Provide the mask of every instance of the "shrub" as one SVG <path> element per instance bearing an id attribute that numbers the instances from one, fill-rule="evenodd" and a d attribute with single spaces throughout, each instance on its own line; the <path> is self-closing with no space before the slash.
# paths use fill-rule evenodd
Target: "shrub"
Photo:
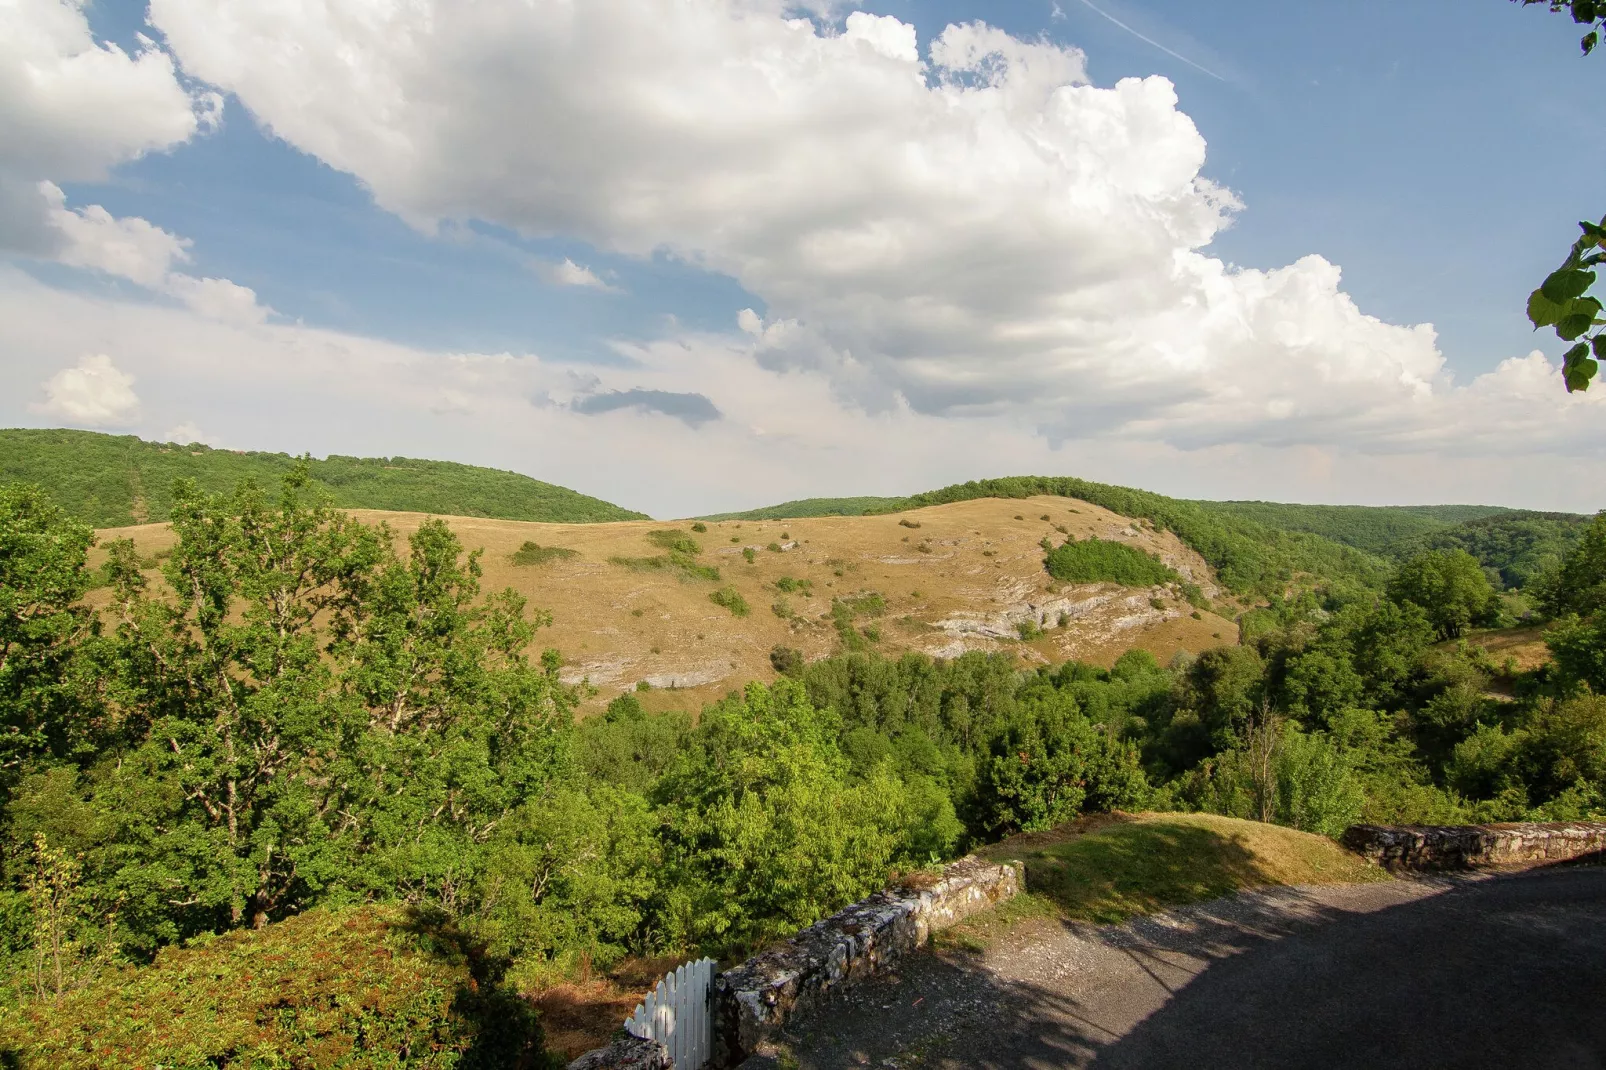
<path id="1" fill-rule="evenodd" d="M 771 608 L 774 615 L 782 619 L 790 619 L 793 615 L 793 611 L 786 599 L 782 598 L 773 602 Z"/>
<path id="2" fill-rule="evenodd" d="M 1110 582 L 1133 587 L 1151 586 L 1177 580 L 1177 573 L 1147 553 L 1121 542 L 1093 539 L 1066 543 L 1048 552 L 1044 567 L 1054 578 L 1069 583 Z"/>
<path id="3" fill-rule="evenodd" d="M 150 966 L 127 969 L 55 1001 L 28 1002 L 0 1018 L 0 1047 L 15 1052 L 22 1067 L 48 1066 L 63 1070 L 146 1070 L 153 1066 L 239 1070 L 280 1067 L 362 1070 L 407 1066 L 428 1070 L 554 1066 L 542 1052 L 534 1010 L 503 986 L 500 965 L 451 927 L 394 909 L 371 907 L 343 911 L 315 909 L 256 931 L 236 931 L 188 948 L 165 948 Z"/>
<path id="4" fill-rule="evenodd" d="M 727 586 L 709 594 L 709 600 L 715 604 L 727 609 L 736 617 L 747 617 L 750 612 L 750 606 L 738 590 L 733 586 Z"/>
<path id="5" fill-rule="evenodd" d="M 647 535 L 648 540 L 657 546 L 673 553 L 696 555 L 701 553 L 701 546 L 686 533 L 677 529 L 651 531 Z"/>
<path id="6" fill-rule="evenodd" d="M 777 542 L 771 542 L 766 546 L 766 550 L 770 552 L 774 552 L 778 553 L 782 551 L 781 545 Z"/>
<path id="7" fill-rule="evenodd" d="M 751 564 L 756 561 L 756 551 L 751 547 L 747 547 L 742 550 L 742 556 L 747 563 Z"/>
<path id="8" fill-rule="evenodd" d="M 1151 597 L 1149 600 L 1150 607 L 1156 610 L 1164 610 L 1166 605 L 1163 599 L 1156 597 Z"/>
<path id="9" fill-rule="evenodd" d="M 536 566 L 577 556 L 577 551 L 571 549 L 558 547 L 543 547 L 532 541 L 525 541 L 519 549 L 510 556 L 511 563 L 517 566 Z"/>
<path id="10" fill-rule="evenodd" d="M 798 649 L 778 645 L 773 647 L 769 655 L 772 666 L 777 672 L 785 676 L 795 677 L 801 674 L 804 668 L 805 662 L 802 652 Z"/>
<path id="11" fill-rule="evenodd" d="M 708 529 L 706 524 L 702 522 L 696 522 L 691 525 L 692 531 L 699 534 L 706 533 Z"/>
<path id="12" fill-rule="evenodd" d="M 910 520 L 905 518 L 898 521 L 899 525 L 911 529 L 917 529 L 922 526 L 920 522 Z"/>

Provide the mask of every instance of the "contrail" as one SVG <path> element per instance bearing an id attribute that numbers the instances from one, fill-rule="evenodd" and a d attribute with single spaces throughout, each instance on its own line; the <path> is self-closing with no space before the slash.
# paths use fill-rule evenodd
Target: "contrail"
<path id="1" fill-rule="evenodd" d="M 1222 76 L 1150 38 L 1098 7 L 1089 0 L 1079 0 L 1083 5 L 1130 34 L 1171 56 L 1220 81 L 1227 81 Z"/>

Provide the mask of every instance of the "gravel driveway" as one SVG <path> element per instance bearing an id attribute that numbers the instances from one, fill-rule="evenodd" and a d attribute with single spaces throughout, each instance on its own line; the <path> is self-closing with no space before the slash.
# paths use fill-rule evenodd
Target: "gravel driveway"
<path id="1" fill-rule="evenodd" d="M 1037 920 L 1019 925 L 980 954 L 922 952 L 906 961 L 897 975 L 866 984 L 794 1023 L 785 1040 L 803 1070 L 864 1066 L 954 1068 L 1145 1067 L 1606 1067 L 1606 868 L 1563 868 L 1493 876 L 1406 880 L 1382 884 L 1289 888 L 1250 893 L 1103 928 Z"/>

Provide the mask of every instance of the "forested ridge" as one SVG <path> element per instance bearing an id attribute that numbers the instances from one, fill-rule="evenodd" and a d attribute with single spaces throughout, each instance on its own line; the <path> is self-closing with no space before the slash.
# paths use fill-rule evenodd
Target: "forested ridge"
<path id="1" fill-rule="evenodd" d="M 335 455 L 319 460 L 278 453 L 214 449 L 199 443 L 155 443 L 132 437 L 73 430 L 0 429 L 0 481 L 23 481 L 50 488 L 54 501 L 72 516 L 98 528 L 169 520 L 175 480 L 188 479 L 209 493 L 227 492 L 246 479 L 271 487 L 304 460 L 309 476 L 340 507 L 568 523 L 645 519 L 645 515 L 516 473 L 456 463 L 405 458 L 360 458 Z"/>
<path id="2" fill-rule="evenodd" d="M 1527 671 L 1461 641 L 1478 628 L 1509 623 L 1511 610 L 1478 560 L 1460 548 L 1428 548 L 1361 584 L 1338 556 L 1338 575 L 1269 593 L 1239 621 L 1243 640 L 1163 664 L 1132 650 L 1107 670 L 1076 662 L 1027 669 L 1012 653 L 890 659 L 851 649 L 812 663 L 781 647 L 771 657 L 780 675 L 698 710 L 648 711 L 632 692 L 576 723 L 579 692 L 558 679 L 558 652 L 535 653 L 546 615 L 511 592 L 482 591 L 478 554 L 436 519 L 403 540 L 340 512 L 302 465 L 270 490 L 247 484 L 219 494 L 182 481 L 172 489 L 173 552 L 154 562 L 113 541 L 102 569 L 88 567 L 93 532 L 32 485 L 0 489 L 0 1004 L 0 1049 L 25 1066 L 259 1065 L 251 1052 L 272 1051 L 303 1067 L 390 1066 L 401 1049 L 422 1067 L 545 1066 L 539 1021 L 520 995 L 638 957 L 745 954 L 909 872 L 1011 834 L 1109 808 L 1204 810 L 1334 835 L 1356 820 L 1406 822 L 1579 817 L 1606 814 L 1606 514 L 1529 587 L 1553 660 Z M 1044 569 L 1096 566 L 1131 584 L 1152 583 L 1153 560 L 1071 560 L 1050 543 Z M 1281 587 L 1277 546 L 1252 557 L 1231 541 L 1219 553 L 1253 583 Z M 1189 508 L 1105 495 L 1203 539 L 1213 530 Z M 165 994 L 181 988 L 201 1011 L 175 1017 Z"/>

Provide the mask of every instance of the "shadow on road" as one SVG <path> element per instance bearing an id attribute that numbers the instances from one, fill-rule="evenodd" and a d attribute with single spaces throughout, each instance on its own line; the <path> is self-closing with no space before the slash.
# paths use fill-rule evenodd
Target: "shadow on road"
<path id="1" fill-rule="evenodd" d="M 798 1023 L 792 1045 L 804 1069 L 861 1065 L 929 1068 L 1092 1067 L 1102 1070 L 1179 1067 L 1606 1067 L 1606 868 L 1558 869 L 1472 880 L 1451 878 L 1410 886 L 1417 898 L 1397 905 L 1401 885 L 1376 885 L 1353 890 L 1353 904 L 1338 908 L 1323 894 L 1288 888 L 1215 901 L 1117 927 L 1045 929 L 984 966 L 985 955 L 922 955 L 908 961 L 897 978 L 871 982 Z"/>
<path id="2" fill-rule="evenodd" d="M 1349 915 L 1313 931 L 1215 963 L 1161 1008 L 1099 1054 L 1092 1064 L 1100 1070 L 1136 1067 L 1600 1067 L 1606 1063 L 1606 869 L 1561 868 L 1460 883 L 1442 894 L 1368 914 Z"/>

